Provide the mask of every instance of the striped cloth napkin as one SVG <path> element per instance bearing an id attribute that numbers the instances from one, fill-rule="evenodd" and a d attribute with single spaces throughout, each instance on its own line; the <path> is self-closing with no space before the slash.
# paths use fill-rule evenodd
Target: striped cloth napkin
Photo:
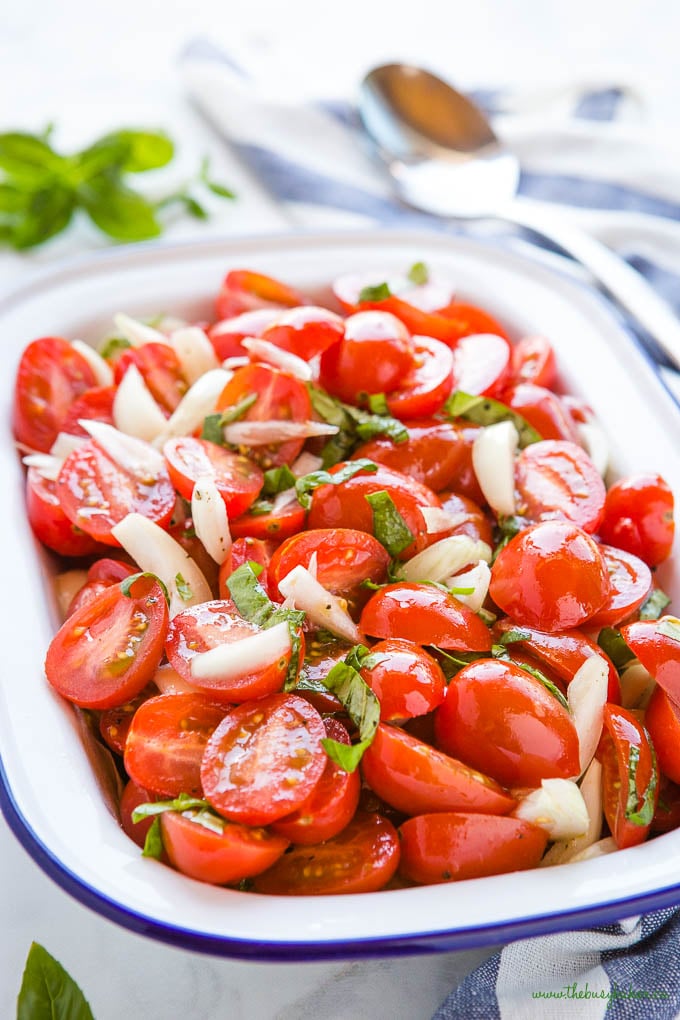
<path id="1" fill-rule="evenodd" d="M 641 110 L 635 96 L 623 87 L 542 94 L 476 93 L 473 98 L 492 115 L 495 130 L 519 156 L 523 168 L 519 193 L 557 205 L 566 217 L 607 244 L 640 271 L 680 315 L 680 176 L 677 171 L 679 153 L 660 146 L 640 128 Z M 193 102 L 249 169 L 272 229 L 354 228 L 375 225 L 474 233 L 519 247 L 586 281 L 578 266 L 516 229 L 489 225 L 464 226 L 409 209 L 394 197 L 386 177 L 365 146 L 355 106 L 346 101 L 290 106 L 259 94 L 255 85 L 230 58 L 207 41 L 198 39 L 187 47 L 181 57 L 181 72 Z M 600 1020 L 669 1020 L 680 1015 L 680 913 L 669 909 L 605 926 L 515 942 L 496 953 L 455 988 L 437 1012 L 434 1020 L 517 1018 L 524 1020 Z M 677 373 L 671 372 L 654 345 L 641 338 L 656 359 L 667 383 L 680 395 Z"/>

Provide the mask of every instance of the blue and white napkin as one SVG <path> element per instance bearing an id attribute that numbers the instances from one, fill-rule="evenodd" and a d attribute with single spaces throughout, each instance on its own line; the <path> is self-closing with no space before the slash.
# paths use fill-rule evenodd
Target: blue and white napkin
<path id="1" fill-rule="evenodd" d="M 522 167 L 520 194 L 559 206 L 563 215 L 607 244 L 640 271 L 680 316 L 680 147 L 660 146 L 641 126 L 641 110 L 634 94 L 621 87 L 562 90 L 554 94 L 478 93 L 473 98 L 491 114 L 496 132 L 518 154 Z M 264 222 L 273 229 L 340 229 L 374 225 L 431 229 L 498 237 L 527 249 L 527 237 L 494 225 L 467 227 L 412 210 L 395 198 L 385 175 L 365 145 L 356 108 L 346 101 L 290 106 L 259 93 L 254 82 L 221 51 L 205 40 L 196 40 L 182 53 L 182 73 L 193 102 L 249 170 L 261 199 L 260 229 Z M 680 1015 L 680 912 L 666 910 L 607 926 L 540 937 L 509 944 L 469 975 L 442 1005 L 433 1020 L 516 1018 L 520 1020 L 625 1020 L 663 1020 Z M 565 268 L 565 259 L 549 250 L 533 247 L 534 253 Z M 664 370 L 665 377 L 680 395 L 677 374 Z"/>

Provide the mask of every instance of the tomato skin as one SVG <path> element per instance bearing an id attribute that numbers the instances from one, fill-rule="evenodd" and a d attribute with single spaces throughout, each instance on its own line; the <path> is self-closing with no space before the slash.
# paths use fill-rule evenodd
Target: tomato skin
<path id="1" fill-rule="evenodd" d="M 262 514 L 252 514 L 247 512 L 229 523 L 231 535 L 235 539 L 251 537 L 266 542 L 279 542 L 296 534 L 304 528 L 307 511 L 301 506 L 296 497 L 292 497 L 290 501 L 283 506 L 276 512 L 270 512 Z"/>
<path id="2" fill-rule="evenodd" d="M 129 367 L 134 364 L 138 369 L 153 397 L 162 409 L 168 413 L 173 412 L 188 389 L 187 383 L 183 375 L 179 359 L 173 347 L 167 344 L 151 342 L 136 348 L 128 348 L 116 359 L 114 367 L 114 377 L 117 384 L 121 382 Z"/>
<path id="3" fill-rule="evenodd" d="M 471 467 L 470 444 L 465 441 L 462 430 L 453 423 L 433 421 L 429 419 L 419 419 L 406 422 L 409 437 L 405 442 L 397 443 L 387 437 L 379 436 L 360 445 L 352 456 L 352 460 L 365 458 L 397 471 L 427 486 L 435 492 L 455 487 L 459 473 L 466 468 L 468 459 Z"/>
<path id="4" fill-rule="evenodd" d="M 88 389 L 72 403 L 61 424 L 60 431 L 73 435 L 89 438 L 88 432 L 78 423 L 80 419 L 93 419 L 113 426 L 113 404 L 117 387 L 111 386 Z"/>
<path id="5" fill-rule="evenodd" d="M 254 879 L 255 892 L 273 895 L 336 895 L 379 891 L 388 883 L 398 868 L 400 853 L 399 837 L 393 825 L 379 814 L 357 814 L 351 822 L 335 837 L 317 845 L 295 847 L 266 872 Z"/>
<path id="6" fill-rule="evenodd" d="M 338 315 L 324 308 L 313 306 L 300 306 L 281 313 L 263 332 L 262 338 L 278 347 L 306 360 L 311 359 L 342 339 L 345 331 L 345 321 Z"/>
<path id="7" fill-rule="evenodd" d="M 653 584 L 651 571 L 641 559 L 625 551 L 603 544 L 600 548 L 608 570 L 610 582 L 610 593 L 606 603 L 589 621 L 589 627 L 596 629 L 607 627 L 615 627 L 638 610 L 649 594 Z"/>
<path id="8" fill-rule="evenodd" d="M 281 856 L 290 844 L 288 840 L 263 828 L 252 828 L 233 823 L 225 823 L 221 835 L 194 820 L 197 812 L 165 812 L 160 816 L 163 845 L 172 866 L 184 874 L 199 881 L 217 885 L 234 883 L 254 876 L 272 866 Z"/>
<path id="9" fill-rule="evenodd" d="M 446 680 L 438 662 L 416 643 L 401 638 L 393 638 L 379 642 L 371 648 L 371 656 L 378 656 L 380 661 L 368 668 L 364 666 L 360 672 L 363 679 L 374 692 L 380 702 L 380 717 L 383 722 L 402 720 L 426 714 L 434 709 L 443 701 L 446 690 Z"/>
<path id="10" fill-rule="evenodd" d="M 103 710 L 99 718 L 99 731 L 102 739 L 113 752 L 122 756 L 124 752 L 127 735 L 135 712 L 144 701 L 156 694 L 157 690 L 154 685 L 148 685 L 141 693 L 124 704 L 116 707 Z"/>
<path id="11" fill-rule="evenodd" d="M 607 493 L 603 520 L 600 527 L 600 534 L 603 541 L 633 554 L 643 560 L 648 566 L 653 567 L 664 561 L 671 553 L 674 536 L 674 498 L 671 490 L 663 478 L 656 474 L 641 474 L 622 479 L 614 483 Z"/>
<path id="12" fill-rule="evenodd" d="M 494 395 L 500 393 L 508 380 L 511 348 L 506 338 L 494 333 L 480 333 L 462 337 L 457 343 L 453 352 L 453 376 L 456 389 L 476 395 Z"/>
<path id="13" fill-rule="evenodd" d="M 680 827 L 680 786 L 660 775 L 660 791 L 656 809 L 650 831 L 655 834 L 668 832 Z"/>
<path id="14" fill-rule="evenodd" d="M 168 623 L 168 609 L 162 590 L 157 581 L 142 576 L 131 586 L 129 596 L 124 595 L 119 585 L 110 586 L 68 618 L 52 640 L 47 653 L 45 667 L 48 681 L 61 695 L 82 708 L 105 709 L 125 704 L 141 692 L 151 679 L 160 662 Z"/>
<path id="15" fill-rule="evenodd" d="M 596 532 L 601 522 L 604 511 L 606 492 L 601 476 L 584 450 L 574 443 L 558 440 L 545 440 L 526 447 L 520 454 L 516 463 L 516 484 L 528 516 L 534 520 L 553 519 L 566 519 L 589 533 Z"/>
<path id="16" fill-rule="evenodd" d="M 407 821 L 400 827 L 401 847 L 400 875 L 408 880 L 423 884 L 433 884 L 525 870 L 537 866 L 544 852 L 548 838 L 546 831 L 533 824 L 517 819 L 494 815 L 454 813 L 425 814 Z"/>
<path id="17" fill-rule="evenodd" d="M 139 805 L 153 801 L 154 797 L 151 792 L 130 779 L 126 784 L 121 795 L 119 806 L 120 824 L 127 836 L 143 849 L 148 831 L 153 823 L 153 817 L 144 818 L 137 823 L 132 821 L 132 813 Z"/>
<path id="18" fill-rule="evenodd" d="M 273 554 L 268 569 L 268 586 L 279 595 L 278 583 L 297 565 L 308 567 L 311 557 L 316 555 L 317 577 L 320 584 L 334 594 L 353 599 L 362 594 L 361 584 L 366 578 L 378 584 L 385 580 L 390 560 L 389 555 L 382 545 L 371 535 L 354 529 L 331 528 L 307 530 L 284 541 Z"/>
<path id="19" fill-rule="evenodd" d="M 321 778 L 327 758 L 320 742 L 326 735 L 321 715 L 306 701 L 293 694 L 274 694 L 267 697 L 239 705 L 228 714 L 214 732 L 206 748 L 201 769 L 201 778 L 206 798 L 217 811 L 228 819 L 250 825 L 266 825 L 298 809 L 305 801 Z"/>
<path id="20" fill-rule="evenodd" d="M 660 621 L 638 621 L 621 627 L 621 633 L 626 643 L 643 665 L 674 702 L 680 703 L 680 641 L 658 630 L 659 623 L 670 619 L 680 627 L 680 622 L 671 617 L 662 617 Z"/>
<path id="21" fill-rule="evenodd" d="M 264 274 L 249 270 L 240 269 L 228 271 L 216 300 L 216 312 L 218 320 L 227 319 L 255 309 L 292 307 L 304 304 L 304 300 L 298 292 L 284 283 Z"/>
<path id="22" fill-rule="evenodd" d="M 518 623 L 553 633 L 580 626 L 602 608 L 609 595 L 609 579 L 605 563 L 598 546 L 589 535 L 574 525 L 560 521 L 547 521 L 528 528 L 516 535 L 500 553 L 493 565 L 489 592 L 495 603 Z"/>
<path id="23" fill-rule="evenodd" d="M 556 360 L 553 347 L 545 337 L 538 335 L 529 335 L 521 338 L 513 347 L 511 357 L 511 369 L 514 384 L 530 383 L 549 389 L 555 385 L 557 371 Z"/>
<path id="24" fill-rule="evenodd" d="M 437 340 L 426 336 L 413 336 L 413 365 L 397 388 L 386 394 L 387 407 L 390 415 L 403 420 L 434 415 L 442 406 L 451 393 L 453 386 L 453 357 L 448 347 Z"/>
<path id="25" fill-rule="evenodd" d="M 680 709 L 663 688 L 657 685 L 647 705 L 645 716 L 645 726 L 649 733 L 656 752 L 661 772 L 676 783 L 680 782 Z"/>
<path id="26" fill-rule="evenodd" d="M 579 742 L 571 717 L 554 696 L 535 678 L 514 664 L 496 659 L 475 661 L 460 670 L 450 682 L 444 702 L 437 710 L 435 718 L 436 743 L 447 753 L 510 787 L 539 787 L 543 778 L 570 778 L 579 774 Z"/>
<path id="27" fill-rule="evenodd" d="M 319 365 L 319 377 L 321 385 L 330 393 L 351 404 L 360 403 L 360 394 L 387 393 L 399 387 L 413 366 L 413 347 L 408 331 L 400 320 L 385 312 L 366 311 L 357 313 L 346 320 L 344 338 L 323 352 Z"/>
<path id="28" fill-rule="evenodd" d="M 273 823 L 270 829 L 297 845 L 311 845 L 323 842 L 336 836 L 349 824 L 357 809 L 361 786 L 359 771 L 347 773 L 329 758 L 319 781 L 306 801 L 294 812 Z M 347 730 L 338 720 L 331 718 L 324 721 L 327 737 L 349 746 L 350 740 Z"/>
<path id="29" fill-rule="evenodd" d="M 460 326 L 436 311 L 426 311 L 414 305 L 399 297 L 393 295 L 381 301 L 367 301 L 359 302 L 355 305 L 345 306 L 347 311 L 353 312 L 368 311 L 377 311 L 391 314 L 401 321 L 412 335 L 425 336 L 438 340 L 453 348 L 460 337 Z"/>
<path id="30" fill-rule="evenodd" d="M 604 710 L 602 735 L 597 753 L 603 769 L 603 802 L 605 817 L 618 849 L 624 849 L 644 842 L 648 834 L 658 798 L 658 775 L 655 756 L 646 731 L 631 712 L 620 706 L 613 706 L 606 704 Z M 630 787 L 633 782 L 638 799 L 634 809 L 638 812 L 646 795 L 651 794 L 652 802 L 648 824 L 637 824 L 627 816 Z M 639 756 L 633 779 L 630 766 L 633 747 Z"/>
<path id="31" fill-rule="evenodd" d="M 512 386 L 504 391 L 502 395 L 504 402 L 523 417 L 539 433 L 543 440 L 566 441 L 578 444 L 578 436 L 573 420 L 567 409 L 558 396 L 550 390 L 537 384 L 524 382 Z"/>
<path id="32" fill-rule="evenodd" d="M 29 467 L 26 480 L 26 506 L 29 523 L 35 535 L 44 545 L 63 556 L 85 556 L 96 551 L 98 547 L 97 542 L 74 525 L 63 511 L 56 493 L 56 483 L 42 477 L 34 467 Z"/>
<path id="33" fill-rule="evenodd" d="M 187 436 L 168 440 L 163 447 L 163 452 L 172 484 L 184 498 L 191 501 L 195 482 L 202 477 L 213 478 L 227 509 L 228 517 L 237 517 L 246 511 L 257 498 L 262 488 L 264 477 L 259 467 L 247 457 L 237 454 L 207 440 Z"/>
<path id="34" fill-rule="evenodd" d="M 15 383 L 12 417 L 12 426 L 15 439 L 36 451 L 49 452 L 73 401 L 88 389 L 97 386 L 97 381 L 92 369 L 84 357 L 63 338 L 55 337 L 45 337 L 33 341 L 25 349 L 20 360 Z"/>
<path id="35" fill-rule="evenodd" d="M 167 694 L 151 698 L 140 706 L 134 716 L 127 736 L 124 755 L 124 766 L 129 776 L 139 784 L 161 797 L 174 798 L 183 792 L 196 797 L 203 796 L 200 773 L 203 754 L 208 739 L 224 718 L 227 708 L 200 694 Z"/>
<path id="36" fill-rule="evenodd" d="M 244 312 L 239 315 L 219 321 L 209 328 L 208 335 L 217 357 L 222 361 L 232 357 L 248 356 L 246 349 L 242 347 L 242 341 L 247 337 L 261 338 L 264 331 L 267 327 L 277 320 L 279 313 L 275 308 L 262 308 Z"/>
<path id="37" fill-rule="evenodd" d="M 395 808 L 411 816 L 433 812 L 463 811 L 490 814 L 505 814 L 514 807 L 516 801 L 493 780 L 398 728 L 381 723 L 372 743 L 363 754 L 361 766 L 364 779 L 379 797 Z"/>
<path id="38" fill-rule="evenodd" d="M 400 637 L 423 645 L 436 645 L 443 648 L 465 651 L 486 651 L 491 649 L 491 637 L 488 629 L 478 616 L 452 596 L 438 588 L 425 584 L 399 582 L 386 586 L 375 593 L 364 608 L 360 621 L 360 629 L 362 633 L 380 638 Z"/>

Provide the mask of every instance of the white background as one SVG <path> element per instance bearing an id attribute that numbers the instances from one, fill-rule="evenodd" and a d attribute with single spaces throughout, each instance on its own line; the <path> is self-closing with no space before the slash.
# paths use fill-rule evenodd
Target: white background
<path id="1" fill-rule="evenodd" d="M 398 3 L 345 0 L 335 5 L 312 0 L 283 3 L 270 0 L 189 2 L 118 0 L 113 3 L 37 0 L 0 4 L 0 129 L 41 127 L 54 119 L 56 144 L 81 145 L 112 126 L 166 126 L 181 146 L 176 168 L 165 176 L 178 180 L 192 172 L 205 152 L 212 152 L 215 171 L 240 192 L 237 205 L 214 203 L 214 218 L 206 227 L 185 221 L 171 229 L 171 236 L 263 230 L 269 225 L 246 178 L 185 102 L 175 67 L 176 54 L 189 39 L 203 34 L 223 46 L 277 96 L 349 96 L 364 70 L 374 63 L 400 58 L 432 67 L 462 86 L 549 85 L 575 80 L 622 81 L 636 87 L 646 100 L 648 121 L 661 133 L 677 134 L 680 123 L 677 41 L 680 36 L 680 7 L 672 0 L 503 0 L 421 0 Z M 240 1018 L 324 1018 L 335 1020 L 372 1016 L 408 1020 L 427 1018 L 458 977 L 486 954 L 474 953 L 391 961 L 267 966 L 199 957 L 133 936 L 88 912 L 62 893 L 34 866 L 0 820 L 0 1017 L 11 1017 L 30 940 L 40 940 L 83 985 L 98 1020 L 144 1017 L 148 1020 Z M 104 243 L 83 224 L 33 257 L 0 256 L 0 290 L 60 256 Z"/>

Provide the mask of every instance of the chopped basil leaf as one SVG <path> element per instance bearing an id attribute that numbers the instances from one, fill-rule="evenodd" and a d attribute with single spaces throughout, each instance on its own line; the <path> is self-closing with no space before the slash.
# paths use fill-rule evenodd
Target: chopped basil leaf
<path id="1" fill-rule="evenodd" d="M 291 642 L 291 657 L 284 686 L 285 692 L 295 688 L 300 668 L 301 638 L 302 629 L 306 618 L 304 611 L 284 608 L 280 607 L 272 612 L 264 626 L 268 628 L 282 622 L 287 623 Z"/>
<path id="2" fill-rule="evenodd" d="M 628 646 L 619 631 L 610 627 L 605 627 L 600 632 L 597 639 L 598 644 L 619 671 L 632 660 L 636 657 Z"/>
<path id="3" fill-rule="evenodd" d="M 170 800 L 149 802 L 138 805 L 132 812 L 132 822 L 137 823 L 145 818 L 156 816 L 169 811 L 180 812 L 191 809 L 201 809 L 210 808 L 208 802 L 202 799 L 196 798 L 181 792 L 178 797 Z"/>
<path id="4" fill-rule="evenodd" d="M 427 266 L 424 262 L 420 261 L 412 265 L 407 274 L 409 280 L 416 285 L 421 285 L 426 284 L 429 280 L 429 271 Z"/>
<path id="5" fill-rule="evenodd" d="M 629 753 L 628 770 L 628 793 L 625 811 L 625 818 L 633 824 L 643 827 L 650 825 L 655 811 L 655 797 L 658 780 L 658 773 L 655 752 L 650 743 L 650 750 L 652 758 L 652 776 L 642 797 L 638 794 L 637 779 L 637 774 L 640 758 L 640 748 L 635 745 L 631 745 Z"/>
<path id="6" fill-rule="evenodd" d="M 384 393 L 368 394 L 368 406 L 371 413 L 376 415 L 385 416 L 389 416 L 389 409 L 386 397 Z"/>
<path id="7" fill-rule="evenodd" d="M 364 668 L 371 669 L 388 658 L 388 656 L 380 653 L 373 653 L 363 643 L 352 647 L 344 658 L 344 662 L 356 670 L 357 672 Z"/>
<path id="8" fill-rule="evenodd" d="M 506 632 L 500 637 L 499 642 L 502 646 L 505 646 L 512 643 L 531 640 L 531 633 L 528 631 L 521 628 L 513 628 Z"/>
<path id="9" fill-rule="evenodd" d="M 170 596 L 166 585 L 157 575 L 151 572 L 139 572 L 126 578 L 120 582 L 120 588 L 123 595 L 131 599 L 131 587 L 136 581 L 142 578 L 150 578 L 158 583 L 169 606 L 170 602 Z"/>
<path id="10" fill-rule="evenodd" d="M 205 417 L 202 428 L 200 438 L 209 441 L 218 445 L 224 445 L 224 439 L 221 413 L 214 413 Z"/>
<path id="11" fill-rule="evenodd" d="M 362 471 L 374 473 L 378 470 L 378 466 L 373 462 L 365 458 L 361 458 L 347 464 L 338 471 L 332 474 L 324 470 L 314 471 L 295 480 L 295 489 L 298 502 L 307 510 L 311 504 L 311 492 L 322 485 L 327 484 L 339 484 L 350 479 Z"/>
<path id="12" fill-rule="evenodd" d="M 33 942 L 27 956 L 20 989 L 17 1000 L 16 1020 L 94 1020 L 90 1006 L 79 986 L 59 962 L 40 944 Z"/>
<path id="13" fill-rule="evenodd" d="M 638 617 L 642 620 L 658 620 L 666 607 L 670 604 L 671 600 L 661 589 L 655 588 L 648 596 L 640 608 Z"/>
<path id="14" fill-rule="evenodd" d="M 264 474 L 264 482 L 262 490 L 262 494 L 265 496 L 275 495 L 293 487 L 296 482 L 296 477 L 288 466 L 287 464 L 267 470 Z"/>
<path id="15" fill-rule="evenodd" d="M 359 302 L 379 302 L 388 299 L 391 295 L 391 291 L 387 282 L 382 282 L 375 285 L 370 285 L 362 288 L 359 294 Z"/>
<path id="16" fill-rule="evenodd" d="M 306 384 L 313 409 L 324 421 L 337 427 L 340 431 L 328 440 L 321 452 L 323 467 L 328 468 L 343 460 L 347 460 L 359 442 L 383 434 L 396 443 L 402 443 L 408 440 L 408 430 L 399 420 L 381 415 L 375 415 L 337 400 L 322 390 L 310 384 Z"/>
<path id="17" fill-rule="evenodd" d="M 249 507 L 247 511 L 249 515 L 258 516 L 265 515 L 271 513 L 273 509 L 273 501 L 265 499 L 259 499 Z"/>
<path id="18" fill-rule="evenodd" d="M 363 740 L 354 745 L 348 745 L 335 740 L 331 738 L 322 738 L 321 744 L 326 752 L 327 756 L 346 772 L 350 773 L 355 771 L 359 764 L 364 752 L 370 745 L 373 740 Z"/>
<path id="19" fill-rule="evenodd" d="M 471 663 L 479 659 L 488 657 L 486 653 L 475 653 L 455 652 L 447 651 L 437 646 L 432 646 L 433 651 L 442 658 L 441 665 L 447 679 L 450 680 L 458 671 Z"/>
<path id="20" fill-rule="evenodd" d="M 354 771 L 364 751 L 371 743 L 375 735 L 380 719 L 380 704 L 375 694 L 365 682 L 356 669 L 345 661 L 337 663 L 322 680 L 325 687 L 336 695 L 354 724 L 358 727 L 360 744 L 355 745 L 356 749 L 352 756 L 344 755 L 346 764 L 339 761 L 334 755 L 335 749 L 333 740 L 331 755 L 335 761 L 348 771 Z"/>
<path id="21" fill-rule="evenodd" d="M 219 835 L 223 834 L 226 826 L 228 823 L 225 819 L 218 815 L 208 807 L 197 810 L 188 810 L 183 813 L 188 819 Z"/>
<path id="22" fill-rule="evenodd" d="M 456 596 L 468 596 L 474 594 L 475 588 L 473 587 L 453 587 L 446 589 L 451 595 Z"/>
<path id="23" fill-rule="evenodd" d="M 395 418 L 382 415 L 371 415 L 358 409 L 352 409 L 352 415 L 355 421 L 356 434 L 363 442 L 382 434 L 398 444 L 408 441 L 408 430 L 402 422 Z"/>
<path id="24" fill-rule="evenodd" d="M 393 558 L 409 546 L 415 537 L 396 507 L 388 492 L 382 490 L 365 496 L 373 512 L 373 532 L 375 536 Z"/>
<path id="25" fill-rule="evenodd" d="M 659 620 L 656 629 L 658 633 L 667 636 L 676 641 L 680 642 L 680 620 L 673 617 L 664 617 Z"/>
<path id="26" fill-rule="evenodd" d="M 191 587 L 186 581 L 181 573 L 177 573 L 175 577 L 175 585 L 178 594 L 183 601 L 190 601 L 193 597 L 193 593 Z"/>
<path id="27" fill-rule="evenodd" d="M 118 337 L 110 337 L 103 344 L 99 352 L 101 356 L 106 359 L 110 359 L 123 350 L 130 348 L 132 345 L 127 339 Z"/>
<path id="28" fill-rule="evenodd" d="M 488 425 L 507 420 L 513 421 L 519 435 L 519 446 L 522 448 L 542 440 L 542 437 L 523 417 L 503 403 L 485 396 L 469 394 L 459 390 L 453 393 L 444 406 L 445 412 L 452 418 L 462 418 L 473 423 L 481 425 Z"/>
<path id="29" fill-rule="evenodd" d="M 142 856 L 160 860 L 163 854 L 163 846 L 160 821 L 160 817 L 155 817 L 146 835 L 144 846 L 142 852 Z"/>
<path id="30" fill-rule="evenodd" d="M 523 662 L 513 660 L 510 656 L 508 660 L 532 676 L 540 682 L 545 689 L 555 697 L 566 711 L 571 712 L 569 704 L 567 700 L 560 690 L 542 671 Z M 500 646 L 503 650 L 504 655 L 497 655 L 496 657 L 504 659 L 508 656 L 504 646 Z"/>
<path id="31" fill-rule="evenodd" d="M 250 393 L 233 405 L 222 412 L 222 424 L 226 425 L 242 418 L 251 406 L 255 404 L 258 398 L 258 394 L 254 393 Z"/>

